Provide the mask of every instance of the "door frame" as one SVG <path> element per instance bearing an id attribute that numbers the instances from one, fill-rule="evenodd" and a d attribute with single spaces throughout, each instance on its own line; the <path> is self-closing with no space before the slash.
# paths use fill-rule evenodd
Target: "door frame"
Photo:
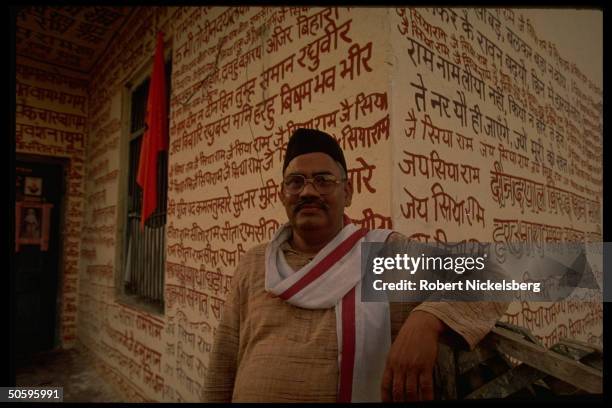
<path id="1" fill-rule="evenodd" d="M 58 225 L 58 248 L 57 273 L 56 308 L 54 327 L 54 331 L 53 350 L 61 346 L 61 315 L 62 311 L 61 304 L 61 299 L 59 304 L 58 299 L 63 296 L 64 270 L 63 258 L 64 250 L 64 240 L 65 214 L 69 176 L 69 172 L 71 157 L 57 157 L 17 152 L 15 156 L 15 178 L 17 175 L 17 166 L 18 162 L 52 165 L 60 165 L 62 172 L 60 190 L 61 196 L 58 205 L 59 214 Z M 12 245 L 13 255 L 16 246 Z M 12 313 L 16 313 L 15 309 Z M 16 274 L 13 278 L 16 279 Z"/>

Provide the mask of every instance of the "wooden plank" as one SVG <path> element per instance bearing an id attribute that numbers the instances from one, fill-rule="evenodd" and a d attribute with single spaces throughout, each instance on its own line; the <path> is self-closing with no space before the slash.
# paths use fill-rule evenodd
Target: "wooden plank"
<path id="1" fill-rule="evenodd" d="M 485 344 L 495 347 L 499 351 L 519 360 L 526 364 L 584 390 L 588 392 L 597 394 L 602 393 L 602 372 L 575 361 L 572 359 L 558 354 L 520 338 L 516 334 L 504 329 L 498 327 L 494 327 L 484 340 Z"/>
<path id="2" fill-rule="evenodd" d="M 597 370 L 603 371 L 603 355 L 599 347 L 593 347 L 589 344 L 568 339 L 563 339 L 550 348 L 551 350 L 569 357 Z"/>
<path id="3" fill-rule="evenodd" d="M 519 326 L 513 325 L 509 323 L 503 322 L 496 322 L 496 326 L 510 331 L 514 333 L 522 335 L 525 339 L 529 340 L 533 343 L 540 345 L 542 345 L 540 341 L 526 328 Z"/>
<path id="4" fill-rule="evenodd" d="M 521 364 L 507 371 L 465 397 L 465 399 L 478 399 L 505 398 L 526 387 L 538 380 L 547 376 L 547 374 L 525 364 Z"/>
<path id="5" fill-rule="evenodd" d="M 474 350 L 470 351 L 459 351 L 457 354 L 457 366 L 459 375 L 463 374 L 483 362 L 492 357 L 497 353 L 494 349 L 490 348 L 486 348 L 481 346 L 477 346 Z"/>
<path id="6" fill-rule="evenodd" d="M 565 356 L 574 360 L 578 361 L 587 355 L 592 353 L 594 350 L 587 350 L 580 348 L 576 348 L 570 345 L 559 342 L 554 345 L 550 347 L 550 350 Z"/>
<path id="7" fill-rule="evenodd" d="M 559 342 L 561 344 L 565 344 L 574 348 L 578 349 L 582 349 L 589 352 L 595 351 L 601 354 L 603 353 L 603 351 L 601 347 L 588 343 L 573 339 L 565 338 L 561 338 Z"/>
<path id="8" fill-rule="evenodd" d="M 557 395 L 581 395 L 586 393 L 586 392 L 576 387 L 558 379 L 552 376 L 547 376 L 543 380 L 548 387 Z M 595 352 L 595 353 L 588 355 L 581 359 L 582 363 L 594 368 L 601 370 L 603 364 L 602 357 Z"/>
<path id="9" fill-rule="evenodd" d="M 553 351 L 567 356 L 596 369 L 602 370 L 602 355 L 598 352 L 596 347 L 592 347 L 588 344 L 570 339 L 563 338 L 549 349 Z M 575 395 L 584 392 L 574 386 L 560 380 L 552 376 L 548 376 L 542 380 L 556 395 Z"/>

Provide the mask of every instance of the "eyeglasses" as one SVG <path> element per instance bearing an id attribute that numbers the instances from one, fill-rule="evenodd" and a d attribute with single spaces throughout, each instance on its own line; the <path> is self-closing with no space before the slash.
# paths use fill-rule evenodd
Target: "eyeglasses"
<path id="1" fill-rule="evenodd" d="M 337 184 L 339 184 L 347 180 L 345 179 L 338 180 L 332 175 L 317 175 L 311 178 L 307 178 L 303 175 L 295 174 L 286 177 L 283 181 L 285 192 L 292 195 L 296 195 L 301 193 L 307 183 L 312 183 L 315 189 L 322 195 L 326 195 L 332 193 Z"/>

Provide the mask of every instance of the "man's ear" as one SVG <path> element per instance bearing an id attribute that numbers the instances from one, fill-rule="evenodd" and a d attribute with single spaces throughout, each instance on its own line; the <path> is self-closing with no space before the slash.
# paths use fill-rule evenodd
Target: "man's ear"
<path id="1" fill-rule="evenodd" d="M 347 179 L 345 183 L 344 189 L 345 195 L 345 207 L 349 207 L 351 205 L 353 193 L 353 188 L 352 183 L 350 179 Z"/>

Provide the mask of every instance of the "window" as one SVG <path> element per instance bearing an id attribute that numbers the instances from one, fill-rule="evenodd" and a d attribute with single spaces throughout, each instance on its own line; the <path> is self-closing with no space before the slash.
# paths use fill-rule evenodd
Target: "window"
<path id="1" fill-rule="evenodd" d="M 125 232 L 123 254 L 123 294 L 141 305 L 148 305 L 154 311 L 163 312 L 164 304 L 163 296 L 165 261 L 165 236 L 167 193 L 168 161 L 168 151 L 160 152 L 158 159 L 158 185 L 157 189 L 158 193 L 156 210 L 147 220 L 143 229 L 141 229 L 141 212 L 143 196 L 143 191 L 136 181 L 141 145 L 145 129 L 145 119 L 150 77 L 148 77 L 133 89 L 130 95 L 129 138 L 128 156 L 129 160 L 127 175 L 127 194 L 125 207 Z M 170 94 L 171 61 L 166 63 L 166 74 L 167 98 Z"/>

